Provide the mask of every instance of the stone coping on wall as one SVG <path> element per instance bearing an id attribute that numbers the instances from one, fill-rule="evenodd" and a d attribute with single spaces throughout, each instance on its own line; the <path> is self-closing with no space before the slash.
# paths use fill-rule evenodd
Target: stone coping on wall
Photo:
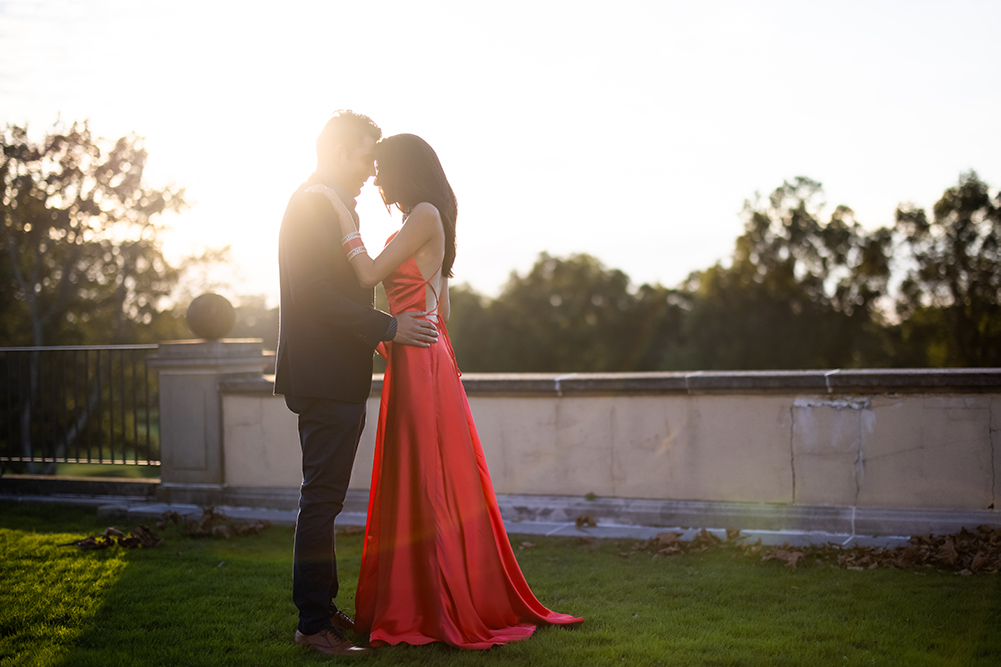
<path id="1" fill-rule="evenodd" d="M 639 372 L 635 373 L 514 373 L 510 374 L 468 373 L 461 377 L 468 395 L 485 396 L 549 396 L 628 395 L 780 394 L 859 394 L 882 393 L 934 394 L 949 393 L 1001 393 L 1001 368 L 950 368 L 946 369 L 879 369 L 760 371 Z M 225 378 L 221 383 L 221 391 L 228 393 L 274 393 L 274 376 Z M 376 396 L 381 392 L 382 375 L 374 375 L 371 395 Z"/>
<path id="2" fill-rule="evenodd" d="M 193 369 L 215 369 L 224 372 L 228 369 L 245 367 L 266 370 L 274 367 L 274 352 L 264 351 L 262 341 L 258 339 L 233 339 L 208 340 L 194 339 L 162 342 L 158 345 L 157 353 L 148 355 L 146 360 L 151 367 L 160 370 Z"/>

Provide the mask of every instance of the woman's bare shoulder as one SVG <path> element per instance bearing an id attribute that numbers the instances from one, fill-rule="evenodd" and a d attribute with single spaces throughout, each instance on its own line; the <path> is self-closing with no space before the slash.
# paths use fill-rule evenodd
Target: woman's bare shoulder
<path id="1" fill-rule="evenodd" d="M 413 222 L 421 224 L 441 224 L 441 217 L 437 208 L 432 204 L 428 202 L 421 202 L 414 207 L 407 219 L 408 223 Z"/>

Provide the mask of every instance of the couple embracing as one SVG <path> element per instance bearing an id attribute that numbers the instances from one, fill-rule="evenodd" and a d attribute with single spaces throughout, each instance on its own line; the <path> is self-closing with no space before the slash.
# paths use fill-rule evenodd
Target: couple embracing
<path id="1" fill-rule="evenodd" d="M 281 296 L 275 390 L 298 417 L 303 473 L 293 559 L 293 599 L 299 613 L 295 642 L 332 655 L 362 654 L 370 649 L 352 645 L 344 630 L 367 636 L 371 645 L 439 642 L 476 650 L 529 637 L 538 624 L 574 624 L 582 619 L 550 611 L 532 595 L 510 547 L 445 326 L 449 315 L 448 282 L 455 257 L 456 199 L 434 150 L 418 136 L 404 134 L 383 138 L 380 128 L 367 117 L 343 110 L 330 118 L 317 140 L 317 171 L 291 196 L 278 237 Z M 387 353 L 362 561 L 356 596 L 354 621 L 334 604 L 338 588 L 333 521 L 342 508 L 361 432 L 371 385 L 373 352 L 377 347 Z M 402 227 L 373 259 L 359 236 L 355 199 L 372 175 L 387 206 L 396 205 L 405 215 Z M 385 286 L 391 314 L 373 309 L 375 284 Z"/>

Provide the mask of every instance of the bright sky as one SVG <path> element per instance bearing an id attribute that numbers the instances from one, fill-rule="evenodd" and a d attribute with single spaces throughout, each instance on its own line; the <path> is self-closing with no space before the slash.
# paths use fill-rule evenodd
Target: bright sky
<path id="1" fill-rule="evenodd" d="M 526 272 L 542 250 L 558 256 L 585 251 L 641 281 L 675 285 L 690 272 L 727 258 L 742 227 L 739 215 L 744 200 L 802 174 L 823 182 L 829 204 L 848 204 L 867 227 L 891 224 L 896 204 L 908 200 L 927 207 L 965 170 L 973 168 L 993 187 L 1001 186 L 1000 2 L 986 1 L 588 2 L 496 2 L 225 1 L 0 0 L 0 123 L 29 123 L 39 134 L 59 116 L 66 121 L 88 118 L 95 133 L 113 139 L 133 131 L 147 139 L 149 181 L 183 185 L 195 205 L 172 220 L 166 249 L 173 258 L 210 246 L 233 245 L 230 295 L 278 294 L 276 236 L 288 195 L 314 169 L 314 139 L 332 110 L 346 108 L 371 115 L 387 134 L 413 132 L 435 147 L 459 199 L 457 280 L 493 296 L 513 271 Z M 397 227 L 370 184 L 359 199 L 363 234 L 372 249 Z"/>

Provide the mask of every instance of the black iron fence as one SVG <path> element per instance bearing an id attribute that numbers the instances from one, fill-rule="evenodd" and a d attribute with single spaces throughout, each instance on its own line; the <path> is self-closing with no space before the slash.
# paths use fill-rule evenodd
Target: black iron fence
<path id="1" fill-rule="evenodd" d="M 156 465 L 160 464 L 158 394 L 156 375 L 148 370 L 146 355 L 157 349 L 157 345 L 128 345 L 124 346 L 87 346 L 0 348 L 0 464 L 4 472 L 53 473 L 58 463 L 90 463 L 138 465 Z"/>

